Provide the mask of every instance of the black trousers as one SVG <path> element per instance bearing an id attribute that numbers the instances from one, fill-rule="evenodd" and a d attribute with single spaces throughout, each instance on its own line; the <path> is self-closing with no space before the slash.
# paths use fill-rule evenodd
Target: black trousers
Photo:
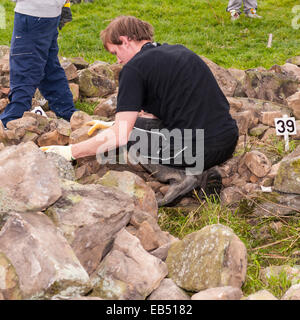
<path id="1" fill-rule="evenodd" d="M 158 163 L 180 169 L 188 168 L 192 168 L 196 165 L 187 161 L 192 154 L 193 159 L 197 159 L 197 152 L 199 158 L 199 151 L 196 147 L 194 141 L 190 141 L 191 143 L 184 144 L 182 139 L 178 146 L 174 138 L 172 137 L 166 142 L 162 133 L 165 129 L 161 120 L 138 117 L 126 148 L 130 151 L 134 150 L 138 150 L 142 160 L 147 160 L 152 163 Z M 236 147 L 239 135 L 237 127 L 228 131 L 221 136 L 212 138 L 208 140 L 204 140 L 201 157 L 202 157 L 204 161 L 203 170 L 206 170 L 216 165 L 223 163 L 231 157 Z M 179 140 L 184 137 L 179 136 Z"/>

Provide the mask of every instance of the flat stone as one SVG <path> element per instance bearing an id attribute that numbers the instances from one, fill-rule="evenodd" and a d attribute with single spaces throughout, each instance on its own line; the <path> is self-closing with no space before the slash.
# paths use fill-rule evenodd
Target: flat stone
<path id="1" fill-rule="evenodd" d="M 161 282 L 158 288 L 154 290 L 151 294 L 147 299 L 148 300 L 190 300 L 190 297 L 180 288 L 176 285 L 172 279 L 164 278 Z"/>
<path id="2" fill-rule="evenodd" d="M 250 295 L 243 300 L 278 300 L 273 294 L 266 290 L 261 290 L 255 293 Z"/>
<path id="3" fill-rule="evenodd" d="M 239 300 L 243 297 L 243 292 L 239 288 L 228 286 L 224 286 L 226 287 L 220 287 L 207 289 L 199 292 L 195 294 L 191 297 L 191 300 Z"/>
<path id="4" fill-rule="evenodd" d="M 161 282 L 166 276 L 168 272 L 166 264 L 143 249 L 138 239 L 123 229 L 118 234 L 116 238 L 112 249 L 103 260 L 96 271 L 91 277 L 94 288 L 94 295 L 107 299 L 125 299 L 129 300 L 144 299 L 152 293 L 159 286 Z"/>

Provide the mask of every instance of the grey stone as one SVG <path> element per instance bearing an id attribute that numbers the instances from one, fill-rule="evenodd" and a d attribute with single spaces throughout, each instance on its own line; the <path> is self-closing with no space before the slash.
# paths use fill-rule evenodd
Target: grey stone
<path id="1" fill-rule="evenodd" d="M 68 180 L 63 180 L 61 184 L 62 190 L 62 196 L 56 203 L 47 209 L 46 213 L 62 231 L 81 263 L 90 275 L 95 270 L 103 257 L 110 249 L 113 243 L 114 237 L 117 232 L 128 224 L 135 207 L 132 199 L 124 193 L 111 187 L 104 187 L 101 185 L 84 185 Z"/>
<path id="2" fill-rule="evenodd" d="M 300 283 L 298 284 L 292 285 L 285 293 L 282 297 L 281 300 L 300 300 Z"/>
<path id="3" fill-rule="evenodd" d="M 238 288 L 229 286 L 224 286 L 226 287 L 220 287 L 207 289 L 199 292 L 195 294 L 191 297 L 191 300 L 239 300 L 242 298 L 243 294 L 242 290 Z"/>
<path id="4" fill-rule="evenodd" d="M 190 297 L 180 288 L 176 285 L 172 279 L 164 278 L 161 282 L 158 288 L 154 290 L 148 298 L 147 300 L 190 300 Z"/>
<path id="5" fill-rule="evenodd" d="M 5 215 L 0 232 L 0 274 L 1 284 L 2 293 L 6 299 L 10 300 L 21 299 L 47 299 L 56 294 L 60 294 L 69 296 L 85 294 L 91 289 L 88 275 L 78 260 L 70 246 L 60 232 L 53 224 L 49 218 L 40 212 L 28 212 L 26 213 L 11 213 Z"/>
<path id="6" fill-rule="evenodd" d="M 169 276 L 177 285 L 186 290 L 198 292 L 205 289 L 222 286 L 232 286 L 240 288 L 245 280 L 247 264 L 247 254 L 246 247 L 230 228 L 219 224 L 207 226 L 200 230 L 187 235 L 183 240 L 174 242 L 168 252 L 168 256 L 166 260 L 169 272 Z"/>
<path id="7" fill-rule="evenodd" d="M 43 210 L 58 200 L 62 193 L 59 184 L 59 180 L 57 171 L 51 161 L 47 160 L 45 154 L 32 142 L 22 143 L 17 146 L 13 146 L 7 147 L 0 152 L 0 212 L 19 211 L 17 212 L 38 211 Z"/>
<path id="8" fill-rule="evenodd" d="M 259 291 L 254 293 L 250 295 L 244 299 L 242 300 L 278 300 L 273 294 L 266 290 L 261 290 Z"/>
<path id="9" fill-rule="evenodd" d="M 63 157 L 55 153 L 51 152 L 48 152 L 44 154 L 48 160 L 51 161 L 57 170 L 58 175 L 60 178 L 70 180 L 75 181 L 75 173 L 74 168 L 70 162 L 68 161 Z"/>
<path id="10" fill-rule="evenodd" d="M 138 239 L 123 229 L 117 235 L 112 249 L 102 261 L 96 271 L 91 277 L 94 288 L 94 295 L 107 299 L 145 299 L 154 290 L 159 286 L 160 282 L 164 279 L 168 272 L 166 264 L 159 259 L 153 256 L 143 249 Z"/>
<path id="11" fill-rule="evenodd" d="M 291 193 L 300 194 L 300 182 L 299 184 L 300 178 L 300 146 L 298 146 L 295 151 L 294 151 L 287 156 L 282 159 L 276 176 L 274 180 L 274 190 L 283 192 L 287 193 Z"/>

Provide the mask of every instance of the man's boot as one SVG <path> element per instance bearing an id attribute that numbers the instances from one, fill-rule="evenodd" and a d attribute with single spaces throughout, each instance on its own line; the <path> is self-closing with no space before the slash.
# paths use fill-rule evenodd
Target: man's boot
<path id="1" fill-rule="evenodd" d="M 163 183 L 169 183 L 170 187 L 162 200 L 158 200 L 158 206 L 163 206 L 172 203 L 176 199 L 180 198 L 197 187 L 205 188 L 207 177 L 207 171 L 206 171 L 199 175 L 186 175 L 184 170 L 166 166 L 158 164 L 145 164 L 139 163 L 143 168 L 150 173 L 159 181 Z"/>

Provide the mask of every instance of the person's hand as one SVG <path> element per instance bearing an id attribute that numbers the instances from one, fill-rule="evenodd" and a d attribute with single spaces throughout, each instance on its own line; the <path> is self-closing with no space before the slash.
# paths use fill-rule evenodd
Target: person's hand
<path id="1" fill-rule="evenodd" d="M 92 126 L 88 132 L 88 135 L 91 136 L 96 130 L 105 129 L 109 128 L 110 127 L 114 124 L 114 121 L 106 122 L 107 121 L 97 120 L 93 120 L 86 123 L 84 124 L 87 125 Z"/>
<path id="2" fill-rule="evenodd" d="M 70 6 L 70 2 L 68 0 L 63 7 L 62 9 L 61 16 L 59 24 L 59 30 L 61 30 L 65 24 L 72 21 L 72 14 Z"/>
<path id="3" fill-rule="evenodd" d="M 50 145 L 52 146 L 48 146 L 40 147 L 40 150 L 44 152 L 52 152 L 57 154 L 63 157 L 67 160 L 70 161 L 75 160 L 75 159 L 72 155 L 71 149 L 71 145 L 66 146 L 54 145 Z"/>

